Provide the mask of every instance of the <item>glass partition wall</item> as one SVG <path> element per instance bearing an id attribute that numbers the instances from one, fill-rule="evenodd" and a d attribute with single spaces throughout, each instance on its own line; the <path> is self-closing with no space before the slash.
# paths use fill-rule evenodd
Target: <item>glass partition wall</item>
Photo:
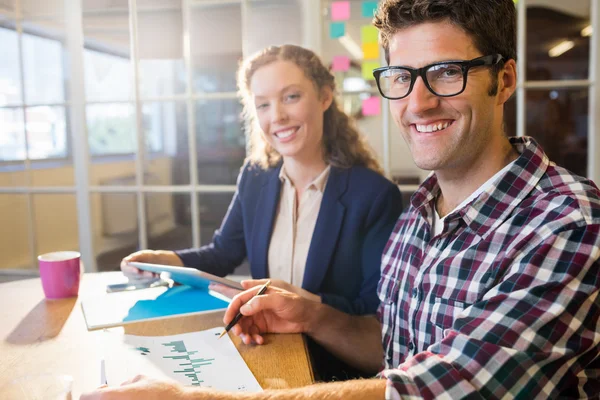
<path id="1" fill-rule="evenodd" d="M 146 248 L 176 249 L 207 244 L 226 213 L 245 154 L 245 142 L 235 84 L 235 73 L 240 59 L 268 45 L 290 43 L 313 48 L 333 70 L 338 84 L 338 99 L 344 110 L 354 116 L 386 170 L 408 197 L 427 173 L 416 168 L 389 114 L 387 101 L 379 98 L 368 71 L 385 60 L 368 29 L 374 1 L 287 0 L 0 0 L 0 48 L 4 49 L 0 69 L 0 240 L 0 274 L 35 274 L 38 254 L 50 251 L 80 249 L 86 270 L 117 270 L 120 259 L 134 250 Z M 506 106 L 505 127 L 508 135 L 534 135 L 554 161 L 580 174 L 600 179 L 598 131 L 598 35 L 594 30 L 600 17 L 599 5 L 594 0 L 517 0 L 519 77 L 517 93 Z"/>
<path id="2" fill-rule="evenodd" d="M 236 92 L 235 73 L 242 56 L 267 45 L 287 43 L 303 44 L 302 1 L 216 0 L 0 0 L 0 44 L 5 54 L 0 70 L 0 212 L 4 230 L 0 246 L 0 273 L 35 273 L 37 255 L 47 251 L 80 249 L 86 270 L 117 270 L 121 258 L 134 250 L 146 248 L 176 249 L 207 244 L 224 217 L 235 189 L 236 179 L 245 157 L 245 140 Z M 275 21 L 269 35 L 257 35 L 267 21 Z"/>

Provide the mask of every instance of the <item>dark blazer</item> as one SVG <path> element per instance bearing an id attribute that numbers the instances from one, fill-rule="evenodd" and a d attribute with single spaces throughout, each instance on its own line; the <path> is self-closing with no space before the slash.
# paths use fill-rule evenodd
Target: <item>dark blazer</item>
<path id="1" fill-rule="evenodd" d="M 398 187 L 375 172 L 363 167 L 354 167 L 347 169 L 332 167 L 323 196 L 307 258 L 302 288 L 321 296 L 323 302 L 347 313 L 359 315 L 376 313 L 379 302 L 376 291 L 379 278 L 382 253 L 402 208 L 402 200 Z M 210 245 L 177 252 L 184 264 L 220 276 L 229 274 L 248 257 L 252 278 L 259 279 L 268 277 L 268 251 L 275 218 L 278 209 L 281 184 L 279 177 L 281 166 L 266 170 L 246 165 L 238 178 L 237 189 L 220 229 L 216 232 Z"/>

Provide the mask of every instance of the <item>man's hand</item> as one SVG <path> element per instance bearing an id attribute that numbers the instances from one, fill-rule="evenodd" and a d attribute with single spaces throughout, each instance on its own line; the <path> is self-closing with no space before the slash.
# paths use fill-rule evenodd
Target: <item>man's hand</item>
<path id="1" fill-rule="evenodd" d="M 270 332 L 277 333 L 301 333 L 310 331 L 316 314 L 316 308 L 321 304 L 309 300 L 295 293 L 271 286 L 266 294 L 254 297 L 261 287 L 255 286 L 239 294 L 234 297 L 225 314 L 223 321 L 227 325 L 240 311 L 244 316 L 237 325 L 232 328 L 234 334 L 241 337 L 244 343 L 248 344 L 253 343 L 261 344 L 265 341 L 261 334 Z"/>
<path id="2" fill-rule="evenodd" d="M 173 251 L 157 250 L 141 250 L 129 255 L 122 260 L 120 266 L 124 275 L 131 279 L 138 279 L 158 276 L 157 274 L 147 271 L 142 271 L 128 264 L 130 262 L 139 262 L 177 266 L 183 266 L 183 263 L 179 257 Z"/>
<path id="3" fill-rule="evenodd" d="M 179 384 L 173 381 L 160 381 L 139 375 L 129 381 L 125 381 L 121 386 L 103 386 L 92 392 L 86 393 L 81 396 L 79 400 L 117 400 L 126 399 L 137 400 L 135 399 L 146 400 L 185 399 L 186 395 L 186 389 Z M 209 398 L 209 392 L 205 398 Z"/>

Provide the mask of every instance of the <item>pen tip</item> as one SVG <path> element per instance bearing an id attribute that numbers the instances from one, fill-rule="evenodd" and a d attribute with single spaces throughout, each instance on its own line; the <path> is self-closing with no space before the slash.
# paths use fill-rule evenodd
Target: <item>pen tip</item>
<path id="1" fill-rule="evenodd" d="M 223 337 L 227 332 L 227 330 L 224 330 L 220 335 L 218 338 L 219 339 Z"/>

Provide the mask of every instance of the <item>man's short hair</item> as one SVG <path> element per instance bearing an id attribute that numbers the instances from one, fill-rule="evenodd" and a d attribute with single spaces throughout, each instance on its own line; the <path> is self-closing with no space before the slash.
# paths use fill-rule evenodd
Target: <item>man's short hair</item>
<path id="1" fill-rule="evenodd" d="M 512 59 L 516 60 L 516 12 L 513 0 L 382 0 L 373 21 L 374 26 L 379 30 L 380 43 L 384 47 L 386 60 L 389 65 L 389 43 L 392 36 L 399 30 L 427 22 L 436 22 L 447 21 L 465 31 L 473 40 L 476 47 L 483 55 L 500 54 L 507 60 Z M 495 68 L 491 68 L 492 77 L 496 78 L 503 64 L 499 63 Z M 495 91 L 489 95 L 495 95 Z"/>

